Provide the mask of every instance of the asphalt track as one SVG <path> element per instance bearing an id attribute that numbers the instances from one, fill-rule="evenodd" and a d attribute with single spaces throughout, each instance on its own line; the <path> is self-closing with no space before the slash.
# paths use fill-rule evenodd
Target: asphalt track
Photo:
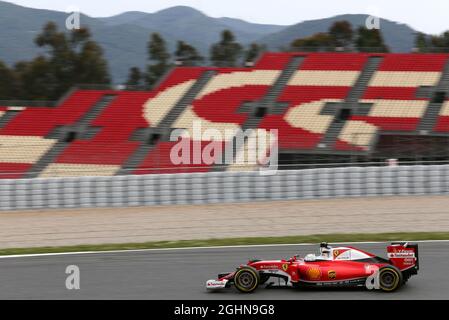
<path id="1" fill-rule="evenodd" d="M 266 258 L 286 258 L 296 254 L 304 255 L 318 250 L 316 245 L 222 248 L 171 250 L 156 250 L 132 252 L 122 252 L 6 258 L 0 259 L 0 299 L 169 299 L 179 300 L 214 299 L 273 299 L 294 299 L 298 300 L 319 299 L 449 299 L 449 242 L 420 242 L 420 257 L 421 267 L 420 274 L 412 278 L 405 287 L 394 293 L 386 293 L 361 290 L 329 290 L 260 289 L 251 295 L 240 294 L 233 289 L 224 292 L 210 293 L 205 290 L 204 285 L 205 281 L 215 277 L 218 272 L 231 271 L 238 265 L 253 257 Z M 65 286 L 66 277 L 65 270 L 68 265 L 77 265 L 80 269 L 80 290 L 67 290 Z M 385 244 L 376 243 L 353 245 L 380 255 L 385 256 Z"/>

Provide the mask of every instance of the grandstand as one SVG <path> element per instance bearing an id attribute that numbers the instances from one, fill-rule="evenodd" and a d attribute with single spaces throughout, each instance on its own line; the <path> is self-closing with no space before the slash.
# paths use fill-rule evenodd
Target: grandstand
<path id="1" fill-rule="evenodd" d="M 174 129 L 192 130 L 193 121 L 201 121 L 203 129 L 212 128 L 220 130 L 257 129 L 262 132 L 278 128 L 280 163 L 298 167 L 308 162 L 383 161 L 388 158 L 432 160 L 449 160 L 449 54 L 301 53 L 265 53 L 251 68 L 176 67 L 151 91 L 101 90 L 74 89 L 53 107 L 0 105 L 0 178 L 6 179 L 62 176 L 99 175 L 105 176 L 131 174 L 202 172 L 217 170 L 236 170 L 231 166 L 221 166 L 210 164 L 174 165 L 170 160 L 170 151 L 175 143 L 168 138 Z M 230 139 L 214 142 L 225 148 L 229 145 Z M 203 149 L 211 141 L 197 141 Z"/>

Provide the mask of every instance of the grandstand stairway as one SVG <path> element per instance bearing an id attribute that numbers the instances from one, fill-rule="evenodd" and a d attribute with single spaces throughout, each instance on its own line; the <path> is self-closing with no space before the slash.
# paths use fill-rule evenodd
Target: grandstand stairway
<path id="1" fill-rule="evenodd" d="M 347 109 L 351 110 L 351 114 L 354 115 L 358 113 L 359 109 L 359 101 L 362 97 L 368 86 L 370 81 L 380 65 L 382 61 L 383 57 L 377 56 L 370 56 L 363 70 L 359 76 L 355 84 L 350 91 L 344 102 L 335 108 L 335 117 L 321 141 L 319 145 L 322 146 L 321 150 L 326 151 L 333 150 L 336 142 L 346 122 L 344 119 L 340 119 L 338 113 L 343 109 Z M 364 116 L 366 112 L 366 108 L 363 108 Z"/>
<path id="2" fill-rule="evenodd" d="M 345 123 L 345 121 L 334 119 L 320 143 L 320 147 L 321 145 L 323 150 L 331 150 L 334 148 L 334 144 L 335 144 L 340 133 L 344 127 Z"/>
<path id="3" fill-rule="evenodd" d="M 449 96 L 449 60 L 448 60 L 443 71 L 441 78 L 438 84 L 434 89 L 431 95 L 431 99 L 422 118 L 418 127 L 418 132 L 432 132 L 436 124 L 442 107 L 445 101 Z M 434 101 L 434 95 L 438 94 L 438 92 L 445 92 L 445 98 L 440 99 L 440 101 Z"/>
<path id="4" fill-rule="evenodd" d="M 421 120 L 418 129 L 419 132 L 428 132 L 432 131 L 434 127 L 439 116 L 439 115 L 442 105 L 441 103 L 429 103 L 429 104 L 426 109 L 424 116 Z"/>
<path id="5" fill-rule="evenodd" d="M 89 126 L 91 122 L 95 120 L 101 113 L 117 96 L 113 94 L 105 94 L 96 104 L 77 121 L 73 125 L 57 128 L 46 137 L 48 138 L 52 138 L 60 140 L 38 160 L 25 175 L 25 178 L 35 178 L 39 176 L 51 163 L 55 162 L 56 158 L 68 147 L 73 140 L 80 139 L 90 139 L 98 132 L 98 128 L 94 128 Z"/>
<path id="6" fill-rule="evenodd" d="M 77 121 L 76 126 L 83 127 L 85 127 L 89 125 L 93 120 L 97 118 L 106 107 L 115 99 L 117 95 L 113 94 L 107 94 L 102 97 L 100 101 L 95 104 L 84 116 Z"/>
<path id="7" fill-rule="evenodd" d="M 213 70 L 208 70 L 202 73 L 202 74 L 195 83 L 188 91 L 172 109 L 160 123 L 159 126 L 161 128 L 170 128 L 173 124 L 187 107 L 192 104 L 195 99 L 200 92 L 213 77 L 217 72 Z"/>
<path id="8" fill-rule="evenodd" d="M 4 127 L 6 124 L 19 114 L 20 111 L 18 110 L 8 110 L 1 116 L 0 117 L 0 128 Z"/>
<path id="9" fill-rule="evenodd" d="M 293 56 L 290 60 L 280 75 L 269 89 L 266 95 L 261 100 L 249 104 L 248 119 L 242 124 L 241 128 L 243 135 L 247 129 L 257 129 L 264 116 L 265 115 L 273 113 L 275 114 L 279 112 L 278 108 L 284 109 L 288 106 L 284 103 L 278 103 L 278 99 L 297 70 L 298 70 L 305 59 L 305 56 Z M 243 141 L 241 138 L 242 132 L 241 132 L 233 138 L 231 146 L 233 147 L 233 154 L 235 159 L 238 152 L 244 147 L 241 142 L 246 142 L 248 137 L 247 135 Z M 213 167 L 212 171 L 225 171 L 228 165 L 223 159 L 224 164 L 220 164 Z M 259 115 L 262 109 L 263 115 Z"/>
<path id="10" fill-rule="evenodd" d="M 355 104 L 360 100 L 364 93 L 370 81 L 374 74 L 377 70 L 382 61 L 383 57 L 371 56 L 373 57 L 369 57 L 365 67 L 354 86 L 352 88 L 346 100 L 346 103 Z"/>
<path id="11" fill-rule="evenodd" d="M 176 104 L 161 121 L 157 128 L 148 128 L 143 130 L 139 129 L 134 133 L 134 140 L 140 141 L 141 143 L 137 149 L 123 165 L 116 175 L 126 175 L 133 169 L 138 168 L 151 151 L 156 147 L 157 143 L 168 140 L 172 131 L 172 126 L 187 107 L 192 104 L 196 97 L 207 84 L 212 79 L 217 72 L 214 70 L 205 70 L 192 87 L 187 92 Z"/>
<path id="12" fill-rule="evenodd" d="M 143 161 L 149 152 L 154 149 L 155 145 L 146 143 L 147 142 L 142 142 L 138 149 L 136 150 L 126 162 L 122 168 L 115 174 L 118 175 L 125 175 L 129 174 L 132 170 L 132 169 L 137 168 L 139 164 Z"/>
<path id="13" fill-rule="evenodd" d="M 303 61 L 304 61 L 305 57 L 301 56 L 297 56 L 292 58 L 277 80 L 269 90 L 265 97 L 255 106 L 261 108 L 266 108 L 268 113 L 272 112 L 276 105 L 278 99 L 281 94 L 294 74 L 299 68 Z M 245 127 L 245 123 L 243 126 L 243 131 L 246 128 L 252 128 L 250 127 Z"/>

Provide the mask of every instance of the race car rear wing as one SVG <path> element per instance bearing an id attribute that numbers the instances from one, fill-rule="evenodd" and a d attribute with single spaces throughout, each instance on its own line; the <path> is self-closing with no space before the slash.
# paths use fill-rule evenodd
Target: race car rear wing
<path id="1" fill-rule="evenodd" d="M 392 243 L 387 248 L 388 257 L 392 264 L 402 271 L 411 269 L 417 272 L 419 269 L 419 255 L 418 244 L 411 244 L 404 242 L 397 242 L 396 243 Z"/>

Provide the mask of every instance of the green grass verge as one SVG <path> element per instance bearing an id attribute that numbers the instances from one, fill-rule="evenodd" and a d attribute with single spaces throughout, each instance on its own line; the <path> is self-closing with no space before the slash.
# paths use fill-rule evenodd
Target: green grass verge
<path id="1" fill-rule="evenodd" d="M 381 241 L 399 241 L 438 240 L 449 240 L 449 232 L 440 232 L 436 233 L 430 232 L 422 232 L 420 233 L 393 233 L 371 234 L 332 234 L 320 235 L 298 236 L 274 237 L 235 238 L 223 239 L 197 240 L 148 242 L 144 243 L 112 244 L 96 245 L 81 245 L 75 246 L 53 247 L 22 248 L 4 249 L 0 249 L 0 256 L 11 255 L 35 254 L 50 253 L 64 253 L 75 252 L 98 251 L 130 250 L 143 249 L 153 249 L 176 248 L 199 247 L 246 245 L 279 244 L 332 242 Z"/>

